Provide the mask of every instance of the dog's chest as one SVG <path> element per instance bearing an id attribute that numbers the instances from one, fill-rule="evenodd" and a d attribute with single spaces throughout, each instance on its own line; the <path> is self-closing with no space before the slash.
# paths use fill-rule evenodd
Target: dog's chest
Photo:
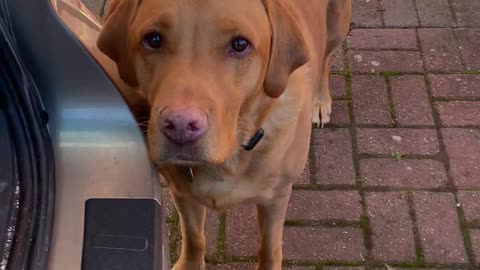
<path id="1" fill-rule="evenodd" d="M 230 175 L 217 175 L 209 171 L 201 170 L 195 170 L 193 173 L 193 180 L 190 184 L 190 189 L 193 196 L 208 207 L 220 210 L 224 210 L 240 203 L 254 201 L 252 202 L 261 201 L 273 197 L 273 186 L 266 183 L 271 183 L 268 178 L 266 179 L 260 180 L 261 176 L 250 177 L 243 175 L 234 176 Z"/>

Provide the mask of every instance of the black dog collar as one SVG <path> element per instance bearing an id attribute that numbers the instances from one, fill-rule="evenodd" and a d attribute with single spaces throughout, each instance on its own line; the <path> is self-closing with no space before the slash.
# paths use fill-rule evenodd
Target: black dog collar
<path id="1" fill-rule="evenodd" d="M 249 141 L 246 145 L 242 145 L 242 148 L 247 151 L 250 151 L 254 149 L 255 147 L 260 141 L 264 136 L 264 131 L 261 127 Z"/>

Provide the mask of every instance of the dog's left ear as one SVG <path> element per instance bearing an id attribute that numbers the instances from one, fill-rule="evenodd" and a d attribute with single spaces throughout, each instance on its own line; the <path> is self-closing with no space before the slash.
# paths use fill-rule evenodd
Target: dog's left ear
<path id="1" fill-rule="evenodd" d="M 299 23 L 297 19 L 289 8 L 285 6 L 285 0 L 262 0 L 267 12 L 271 26 L 272 36 L 270 55 L 266 77 L 264 83 L 264 90 L 269 97 L 276 98 L 280 96 L 285 90 L 287 86 L 290 74 L 309 60 L 309 56 Z"/>

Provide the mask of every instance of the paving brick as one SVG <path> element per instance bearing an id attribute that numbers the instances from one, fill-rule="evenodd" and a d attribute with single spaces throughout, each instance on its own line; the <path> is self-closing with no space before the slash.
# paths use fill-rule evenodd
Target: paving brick
<path id="1" fill-rule="evenodd" d="M 249 204 L 233 208 L 227 211 L 226 224 L 225 233 L 226 231 L 226 252 L 227 256 L 256 256 L 258 253 L 258 249 L 259 235 L 256 211 L 255 205 Z"/>
<path id="2" fill-rule="evenodd" d="M 434 125 L 434 121 L 432 115 L 432 111 L 427 91 L 426 89 L 424 77 L 420 75 L 413 75 L 411 76 L 406 76 L 392 77 L 390 81 L 392 98 L 394 103 L 397 121 L 398 124 L 403 125 Z"/>
<path id="3" fill-rule="evenodd" d="M 392 270 L 440 270 L 439 268 L 428 268 L 430 269 L 422 268 L 398 268 L 396 267 Z M 459 269 L 455 267 L 456 268 L 443 268 L 442 266 L 441 270 L 466 270 L 468 269 Z M 375 270 L 390 270 L 392 269 L 386 269 L 386 267 L 381 267 L 383 268 L 375 268 Z"/>
<path id="4" fill-rule="evenodd" d="M 349 51 L 349 57 L 352 68 L 355 72 L 383 72 L 387 71 L 406 72 L 423 72 L 423 64 L 421 58 L 420 53 L 415 51 Z"/>
<path id="5" fill-rule="evenodd" d="M 252 263 L 230 263 L 226 264 L 211 264 L 207 265 L 207 270 L 251 270 L 255 269 L 256 265 Z M 285 266 L 282 266 L 282 269 L 291 270 L 314 270 L 314 268 L 312 267 L 305 267 L 293 266 L 289 267 Z"/>
<path id="6" fill-rule="evenodd" d="M 239 263 L 230 263 L 228 264 L 221 264 L 215 265 L 211 264 L 207 265 L 206 269 L 211 270 L 250 270 L 255 268 L 255 264 Z"/>
<path id="7" fill-rule="evenodd" d="M 220 217 L 218 213 L 214 211 L 208 211 L 207 214 L 205 224 L 206 249 L 206 255 L 209 256 L 216 256 L 219 231 L 220 221 Z"/>
<path id="8" fill-rule="evenodd" d="M 215 265 L 213 264 L 207 265 L 206 269 L 209 270 L 250 270 L 255 269 L 256 265 L 252 263 L 229 263 L 227 264 L 221 264 Z M 282 266 L 282 269 L 289 270 L 312 270 L 315 268 L 311 267 L 300 267 L 296 266 L 290 267 L 286 266 Z"/>
<path id="9" fill-rule="evenodd" d="M 479 264 L 480 266 L 480 230 L 478 229 L 473 229 L 469 231 L 470 236 L 474 254 L 477 264 Z"/>
<path id="10" fill-rule="evenodd" d="M 391 125 L 392 121 L 389 109 L 389 102 L 387 88 L 384 76 L 378 76 L 362 75 L 360 76 L 354 76 L 352 80 L 352 87 L 353 105 L 355 121 L 358 124 L 376 124 Z"/>
<path id="11" fill-rule="evenodd" d="M 417 8 L 421 26 L 426 27 L 455 27 L 456 23 L 450 8 L 448 0 L 416 0 Z"/>
<path id="12" fill-rule="evenodd" d="M 305 167 L 302 173 L 294 183 L 296 185 L 306 184 L 310 184 L 311 182 L 311 178 L 310 167 L 310 160 L 308 159 L 305 165 Z"/>
<path id="13" fill-rule="evenodd" d="M 176 209 L 171 197 L 169 193 L 167 188 L 162 188 L 162 200 L 163 208 L 165 211 L 165 215 L 167 220 L 171 220 L 174 216 L 176 213 Z"/>
<path id="14" fill-rule="evenodd" d="M 443 138 L 450 161 L 450 173 L 457 187 L 461 189 L 474 188 L 480 188 L 480 163 L 478 162 L 480 159 L 480 130 L 460 129 L 442 129 Z"/>
<path id="15" fill-rule="evenodd" d="M 206 269 L 209 270 L 250 270 L 255 269 L 256 265 L 251 263 L 250 264 L 246 263 L 229 263 L 227 264 L 221 264 L 215 265 L 213 264 L 207 265 Z M 312 270 L 315 268 L 311 267 L 300 267 L 296 266 L 290 267 L 286 266 L 282 266 L 282 269 L 289 270 Z"/>
<path id="16" fill-rule="evenodd" d="M 422 28 L 418 30 L 427 66 L 429 70 L 434 71 L 462 70 L 463 68 L 456 38 L 452 29 L 448 28 Z"/>
<path id="17" fill-rule="evenodd" d="M 372 254 L 374 259 L 384 261 L 414 261 L 416 258 L 413 229 L 413 225 L 409 215 L 408 198 L 406 193 L 394 192 L 383 192 L 379 193 L 366 193 L 367 210 L 372 230 L 372 237 L 373 243 Z"/>
<path id="18" fill-rule="evenodd" d="M 286 219 L 289 220 L 337 220 L 358 221 L 362 212 L 362 206 L 360 203 L 361 199 L 359 193 L 355 191 L 313 191 L 295 190 L 292 194 L 290 201 Z"/>
<path id="19" fill-rule="evenodd" d="M 480 191 L 460 191 L 459 193 L 458 191 L 458 196 L 459 202 L 464 212 L 466 222 L 480 222 Z"/>
<path id="20" fill-rule="evenodd" d="M 451 101 L 447 102 L 436 102 L 435 104 L 439 113 L 441 120 L 442 124 L 446 126 L 455 126 L 476 125 L 480 125 L 480 102 L 460 101 Z"/>
<path id="21" fill-rule="evenodd" d="M 318 184 L 355 184 L 355 175 L 352 152 L 350 131 L 346 129 L 337 129 L 333 130 L 327 129 L 317 129 L 313 131 L 313 141 L 311 149 L 312 149 L 314 157 L 312 161 L 314 169 L 314 177 Z"/>
<path id="22" fill-rule="evenodd" d="M 348 102 L 346 101 L 333 101 L 332 108 L 331 121 L 330 123 L 334 124 L 343 125 L 347 125 L 350 123 L 350 119 L 348 106 Z"/>
<path id="23" fill-rule="evenodd" d="M 414 29 L 353 29 L 347 39 L 349 46 L 349 48 L 357 50 L 367 50 L 371 49 L 380 50 L 391 50 L 393 49 L 414 50 L 418 49 L 417 44 L 416 33 Z"/>
<path id="24" fill-rule="evenodd" d="M 430 81 L 432 93 L 433 97 L 447 97 L 452 98 L 459 97 L 476 97 L 476 98 L 480 97 L 480 87 L 478 87 L 480 84 L 480 75 L 470 75 L 451 74 L 447 75 L 430 75 Z"/>
<path id="25" fill-rule="evenodd" d="M 323 270 L 364 270 L 364 267 L 353 267 L 337 266 L 329 266 L 327 267 L 323 267 Z"/>
<path id="26" fill-rule="evenodd" d="M 434 160 L 407 160 L 385 159 L 366 159 L 360 161 L 361 175 L 365 182 L 366 186 L 373 187 L 387 187 L 411 189 L 429 189 L 445 187 L 448 181 L 445 168 L 442 163 Z"/>
<path id="27" fill-rule="evenodd" d="M 330 71 L 343 71 L 345 66 L 345 58 L 343 50 L 341 47 L 338 47 L 333 53 L 331 57 Z"/>
<path id="28" fill-rule="evenodd" d="M 480 1 L 464 0 L 451 0 L 453 6 L 456 14 L 457 21 L 457 25 L 461 27 L 480 27 L 480 12 L 478 12 L 480 9 Z"/>
<path id="29" fill-rule="evenodd" d="M 386 26 L 400 27 L 417 26 L 419 25 L 416 11 L 415 6 L 414 0 L 383 0 L 384 16 L 384 21 Z"/>
<path id="30" fill-rule="evenodd" d="M 460 45 L 462 55 L 467 69 L 472 70 L 480 70 L 480 53 L 478 48 L 480 47 L 480 29 L 476 28 L 477 29 L 457 29 L 456 31 L 459 47 Z"/>
<path id="31" fill-rule="evenodd" d="M 378 129 L 362 128 L 357 130 L 357 138 L 358 150 L 360 153 L 371 154 L 392 154 L 398 152 L 404 155 L 418 154 L 421 155 L 431 155 L 439 153 L 439 144 L 436 131 L 432 129 Z"/>
<path id="32" fill-rule="evenodd" d="M 284 251 L 284 258 L 288 260 L 305 260 L 328 261 L 339 261 L 343 260 L 354 261 L 361 261 L 365 253 L 362 230 L 358 228 L 334 228 L 312 227 L 285 227 L 283 251 Z"/>
<path id="33" fill-rule="evenodd" d="M 346 96 L 346 84 L 345 77 L 342 75 L 331 75 L 329 79 L 329 87 L 333 98 L 345 98 Z"/>
<path id="34" fill-rule="evenodd" d="M 352 23 L 354 26 L 369 27 L 382 27 L 381 14 L 381 9 L 377 1 L 353 0 L 352 3 Z"/>
<path id="35" fill-rule="evenodd" d="M 98 16 L 102 15 L 101 12 L 102 8 L 103 10 L 104 1 L 90 0 L 82 0 L 82 2 L 91 10 L 94 15 Z"/>
<path id="36" fill-rule="evenodd" d="M 174 260 L 175 258 L 175 260 L 180 256 L 181 250 L 181 238 L 180 236 L 181 234 L 179 226 L 176 226 L 172 223 L 167 223 L 167 230 L 170 241 L 169 246 L 170 248 L 175 243 L 177 248 L 173 254 L 171 254 Z"/>
<path id="37" fill-rule="evenodd" d="M 425 261 L 429 263 L 464 263 L 468 262 L 463 242 L 463 238 L 459 226 L 459 222 L 456 210 L 456 204 L 453 194 L 445 193 L 415 192 L 413 199 L 419 234 L 425 256 Z"/>

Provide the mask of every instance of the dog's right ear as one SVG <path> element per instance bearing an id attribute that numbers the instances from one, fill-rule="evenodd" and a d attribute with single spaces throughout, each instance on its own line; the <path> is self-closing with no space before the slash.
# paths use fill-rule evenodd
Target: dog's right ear
<path id="1" fill-rule="evenodd" d="M 97 43 L 98 48 L 116 63 L 120 77 L 129 85 L 134 86 L 138 85 L 136 73 L 133 63 L 132 49 L 130 49 L 129 38 L 130 28 L 133 22 L 137 8 L 141 0 L 113 0 L 105 17 L 105 21 Z"/>

